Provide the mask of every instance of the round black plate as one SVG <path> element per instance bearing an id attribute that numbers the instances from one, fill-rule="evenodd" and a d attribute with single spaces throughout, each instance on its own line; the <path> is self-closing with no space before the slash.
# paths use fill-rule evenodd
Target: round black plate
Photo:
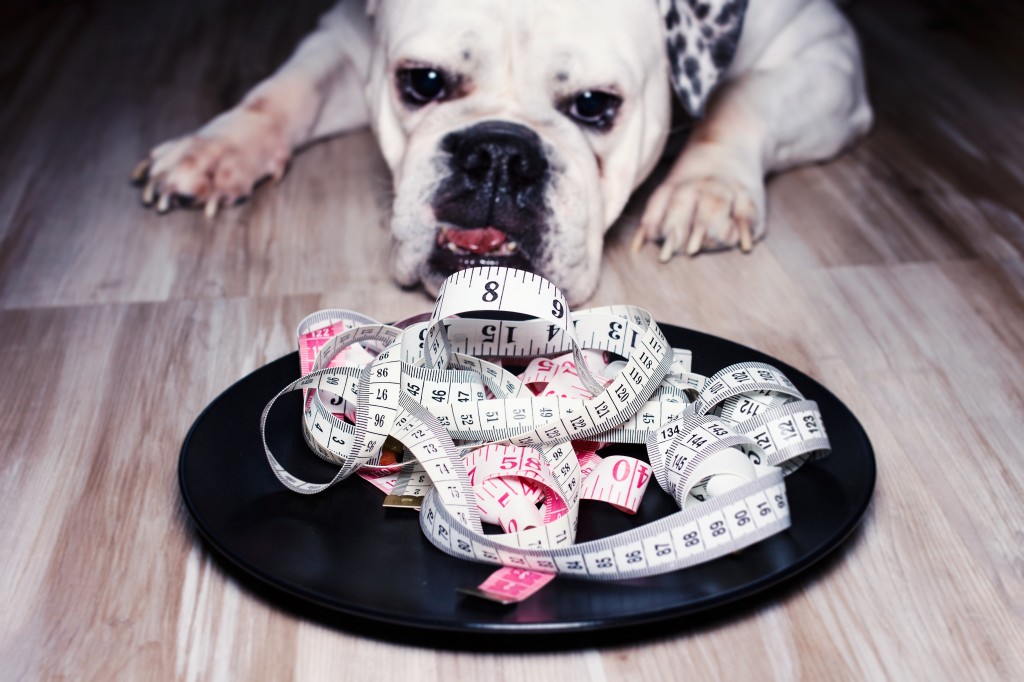
<path id="1" fill-rule="evenodd" d="M 728 364 L 760 360 L 780 368 L 811 399 L 818 401 L 834 450 L 830 456 L 807 465 L 786 479 L 793 527 L 736 555 L 674 573 L 627 582 L 599 583 L 558 578 L 534 597 L 514 606 L 503 606 L 458 593 L 457 588 L 478 586 L 495 567 L 454 559 L 437 550 L 421 535 L 415 511 L 382 508 L 382 494 L 355 475 L 321 494 L 306 497 L 286 490 L 272 474 L 264 456 L 258 428 L 261 412 L 271 397 L 300 374 L 297 353 L 280 358 L 240 380 L 211 403 L 195 421 L 180 452 L 179 475 L 182 496 L 203 537 L 230 562 L 293 601 L 366 620 L 432 631 L 458 631 L 468 634 L 532 635 L 614 629 L 679 617 L 726 604 L 765 590 L 802 571 L 840 545 L 856 527 L 870 502 L 876 475 L 871 444 L 857 419 L 831 392 L 799 371 L 750 348 L 702 333 L 661 325 L 672 346 L 692 349 L 694 371 L 709 375 Z M 267 424 L 268 441 L 275 455 L 294 473 L 309 480 L 329 480 L 334 470 L 309 452 L 300 434 L 301 394 L 292 391 L 274 407 Z M 598 503 L 582 502 L 579 540 L 608 535 L 676 511 L 673 501 L 655 484 L 651 486 L 635 518 Z"/>

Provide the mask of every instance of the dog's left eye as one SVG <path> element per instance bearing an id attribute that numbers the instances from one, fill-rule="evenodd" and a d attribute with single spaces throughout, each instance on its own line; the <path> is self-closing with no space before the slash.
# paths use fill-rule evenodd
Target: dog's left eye
<path id="1" fill-rule="evenodd" d="M 441 70 L 432 68 L 408 68 L 399 70 L 396 74 L 400 93 L 403 100 L 408 104 L 418 106 L 445 98 L 448 93 L 448 84 L 445 75 Z"/>
<path id="2" fill-rule="evenodd" d="M 611 93 L 593 90 L 588 90 L 580 93 L 565 103 L 562 108 L 565 113 L 578 122 L 597 129 L 605 129 L 611 126 L 622 102 L 621 98 Z"/>

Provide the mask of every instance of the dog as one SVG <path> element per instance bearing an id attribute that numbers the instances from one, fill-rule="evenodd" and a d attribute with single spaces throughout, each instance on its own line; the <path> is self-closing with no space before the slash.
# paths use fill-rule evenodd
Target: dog
<path id="1" fill-rule="evenodd" d="M 163 212 L 177 205 L 204 204 L 208 216 L 246 197 L 263 178 L 281 178 L 295 150 L 311 141 L 371 126 L 394 179 L 392 275 L 405 288 L 421 285 L 434 294 L 445 277 L 457 270 L 478 265 L 506 265 L 534 271 L 559 285 L 572 305 L 586 300 L 596 288 L 605 233 L 661 158 L 677 109 L 692 128 L 685 147 L 642 211 L 633 246 L 660 242 L 660 259 L 737 246 L 747 252 L 765 233 L 765 178 L 769 174 L 836 155 L 869 129 L 872 119 L 857 39 L 850 24 L 829 0 L 566 0 L 544 3 L 509 0 L 373 0 L 367 5 L 346 1 L 331 9 L 278 72 L 254 87 L 239 104 L 194 132 L 155 147 L 132 174 L 144 186 L 143 201 Z"/>

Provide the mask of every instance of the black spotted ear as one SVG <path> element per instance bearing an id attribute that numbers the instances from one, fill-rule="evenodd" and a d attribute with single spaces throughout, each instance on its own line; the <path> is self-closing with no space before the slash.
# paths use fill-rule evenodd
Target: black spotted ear
<path id="1" fill-rule="evenodd" d="M 666 39 L 673 86 L 684 107 L 691 116 L 700 117 L 710 93 L 732 61 L 739 42 L 748 0 L 658 0 L 666 28 Z"/>

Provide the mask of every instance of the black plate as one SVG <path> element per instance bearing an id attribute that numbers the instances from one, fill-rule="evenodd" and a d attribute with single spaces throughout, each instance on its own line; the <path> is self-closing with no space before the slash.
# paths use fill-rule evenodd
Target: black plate
<path id="1" fill-rule="evenodd" d="M 765 591 L 804 570 L 844 542 L 863 516 L 873 492 L 876 470 L 870 442 L 856 418 L 831 392 L 799 371 L 750 348 L 702 333 L 661 325 L 671 345 L 693 350 L 695 371 L 709 375 L 728 364 L 761 360 L 782 369 L 808 398 L 818 401 L 834 450 L 830 456 L 807 465 L 786 479 L 793 524 L 787 531 L 732 556 L 671 574 L 627 582 L 597 583 L 558 578 L 535 597 L 509 608 L 458 593 L 456 588 L 478 586 L 495 568 L 448 557 L 422 537 L 414 511 L 382 508 L 382 493 L 355 476 L 318 495 L 305 496 L 286 491 L 272 474 L 264 456 L 258 430 L 259 416 L 269 399 L 300 374 L 297 353 L 287 355 L 255 371 L 225 391 L 205 409 L 193 425 L 180 453 L 179 476 L 183 498 L 203 537 L 231 563 L 257 579 L 256 586 L 284 592 L 284 601 L 370 625 L 486 636 L 572 634 L 629 627 L 686 616 Z M 294 473 L 309 480 L 329 480 L 333 469 L 310 453 L 300 435 L 301 395 L 294 391 L 275 406 L 267 425 L 268 441 L 276 456 Z M 653 484 L 635 518 L 584 500 L 579 531 L 580 541 L 610 534 L 676 511 L 673 501 Z"/>

